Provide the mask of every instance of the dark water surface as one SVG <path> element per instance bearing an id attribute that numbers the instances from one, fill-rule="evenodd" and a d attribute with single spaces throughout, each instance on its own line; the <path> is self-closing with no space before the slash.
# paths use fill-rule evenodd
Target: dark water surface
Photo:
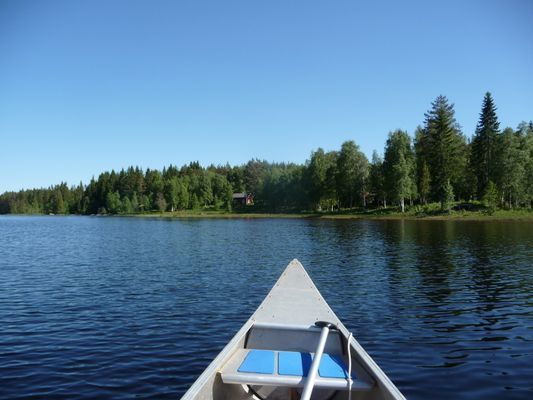
<path id="1" fill-rule="evenodd" d="M 521 222 L 254 220 L 175 220 L 81 217 L 8 217 L 0 217 L 0 398 L 141 398 L 178 399 L 256 308 L 292 257 L 301 261 L 332 308 L 368 352 L 409 399 L 533 399 L 533 223 Z"/>

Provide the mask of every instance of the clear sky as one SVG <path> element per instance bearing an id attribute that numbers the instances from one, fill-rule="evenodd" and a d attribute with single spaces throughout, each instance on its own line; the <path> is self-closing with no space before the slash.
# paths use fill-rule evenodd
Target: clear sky
<path id="1" fill-rule="evenodd" d="M 197 160 L 204 164 L 242 164 L 252 158 L 303 163 L 317 147 L 336 151 L 344 140 L 354 140 L 370 158 L 373 148 L 382 153 L 388 132 L 401 127 L 412 134 L 437 95 L 444 94 L 455 104 L 456 116 L 467 137 L 473 134 L 485 91 L 492 91 L 502 126 L 515 127 L 520 121 L 533 119 L 533 1 L 298 1 L 48 1 L 0 0 L 0 191 L 47 186 L 64 181 L 74 185 L 104 171 L 135 165 L 159 169 L 171 163 L 179 166 Z"/>

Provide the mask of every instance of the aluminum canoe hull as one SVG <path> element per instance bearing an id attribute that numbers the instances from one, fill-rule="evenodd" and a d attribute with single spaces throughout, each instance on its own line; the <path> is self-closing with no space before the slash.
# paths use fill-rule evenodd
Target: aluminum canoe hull
<path id="1" fill-rule="evenodd" d="M 259 307 L 192 385 L 181 399 L 188 400 L 257 399 L 248 385 L 230 384 L 224 382 L 223 375 L 227 366 L 233 362 L 238 352 L 250 347 L 294 351 L 312 351 L 316 346 L 320 331 L 313 325 L 318 321 L 328 321 L 337 326 L 338 331 L 327 340 L 326 351 L 343 354 L 346 359 L 347 355 L 342 343 L 348 344 L 349 332 L 324 299 L 300 262 L 295 258 L 287 266 Z M 361 379 L 361 388 L 352 391 L 351 399 L 356 400 L 377 399 L 390 400 L 405 399 L 403 395 L 357 341 L 352 336 L 349 345 L 350 353 L 354 370 Z M 329 398 L 333 400 L 349 398 L 347 390 L 334 390 L 313 392 L 313 399 Z M 264 399 L 298 398 L 297 389 L 292 389 L 291 395 L 279 395 L 285 391 L 279 389 Z M 366 384 L 369 388 L 363 390 Z"/>

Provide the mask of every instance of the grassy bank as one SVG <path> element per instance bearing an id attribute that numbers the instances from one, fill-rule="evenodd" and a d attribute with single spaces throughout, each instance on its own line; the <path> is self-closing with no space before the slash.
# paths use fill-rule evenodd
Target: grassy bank
<path id="1" fill-rule="evenodd" d="M 155 212 L 139 214 L 132 214 L 127 216 L 146 218 L 154 217 L 167 218 L 210 218 L 231 219 L 248 218 L 252 219 L 269 218 L 306 218 L 319 217 L 320 215 L 316 213 L 273 213 L 257 212 L 253 211 L 249 212 L 239 212 L 231 211 L 233 212 L 214 210 L 182 210 L 184 211 L 168 212 Z"/>
<path id="2" fill-rule="evenodd" d="M 304 212 L 282 213 L 268 213 L 251 210 L 243 210 L 230 212 L 205 209 L 201 210 L 188 210 L 173 212 L 134 214 L 138 217 L 185 218 L 217 218 L 224 219 L 247 218 L 302 218 L 325 219 L 398 219 L 451 220 L 524 220 L 533 221 L 533 210 L 524 209 L 502 210 L 496 210 L 491 213 L 483 207 L 472 205 L 466 207 L 458 205 L 449 212 L 441 212 L 437 204 L 433 204 L 423 207 L 417 206 L 408 208 L 403 214 L 397 208 L 363 209 L 343 210 L 331 212 Z"/>

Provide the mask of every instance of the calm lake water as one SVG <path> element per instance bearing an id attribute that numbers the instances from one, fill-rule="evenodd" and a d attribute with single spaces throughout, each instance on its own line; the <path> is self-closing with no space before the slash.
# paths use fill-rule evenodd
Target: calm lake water
<path id="1" fill-rule="evenodd" d="M 533 223 L 521 222 L 385 221 L 250 220 L 173 220 L 83 217 L 28 217 L 0 216 L 0 398 L 141 398 L 178 399 L 257 307 L 288 262 L 295 257 L 301 261 L 332 308 L 368 352 L 409 399 L 533 399 Z"/>

